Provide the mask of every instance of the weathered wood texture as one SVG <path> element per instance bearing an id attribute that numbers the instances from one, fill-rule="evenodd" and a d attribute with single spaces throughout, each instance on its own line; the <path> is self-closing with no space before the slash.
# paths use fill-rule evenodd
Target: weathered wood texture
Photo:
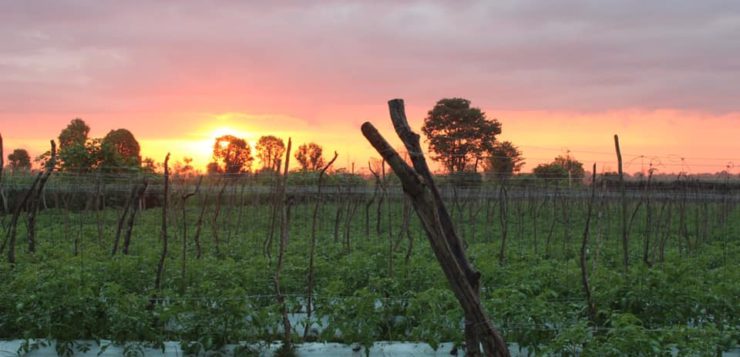
<path id="1" fill-rule="evenodd" d="M 466 352 L 467 356 L 510 356 L 504 340 L 488 318 L 480 302 L 479 291 L 480 273 L 470 264 L 465 255 L 461 240 L 455 231 L 449 214 L 443 202 L 439 191 L 434 182 L 420 145 L 419 136 L 411 130 L 406 117 L 403 100 L 395 99 L 389 102 L 390 115 L 396 132 L 408 151 L 413 167 L 408 165 L 382 136 L 372 124 L 367 122 L 362 125 L 362 133 L 394 171 L 400 180 L 404 191 L 411 200 L 428 238 L 432 248 L 453 291 L 463 310 L 466 322 L 465 327 Z"/>

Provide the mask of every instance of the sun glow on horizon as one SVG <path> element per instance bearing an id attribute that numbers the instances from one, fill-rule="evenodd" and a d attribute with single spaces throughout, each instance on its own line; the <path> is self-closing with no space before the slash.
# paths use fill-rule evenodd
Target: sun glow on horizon
<path id="1" fill-rule="evenodd" d="M 204 129 L 198 133 L 196 140 L 191 141 L 188 145 L 191 149 L 184 155 L 193 159 L 193 164 L 196 169 L 204 170 L 207 164 L 212 161 L 213 148 L 217 138 L 227 135 L 229 135 L 246 140 L 254 152 L 254 147 L 257 136 L 251 131 L 246 129 L 242 126 L 234 125 L 216 125 Z M 223 118 L 217 117 L 217 120 Z"/>

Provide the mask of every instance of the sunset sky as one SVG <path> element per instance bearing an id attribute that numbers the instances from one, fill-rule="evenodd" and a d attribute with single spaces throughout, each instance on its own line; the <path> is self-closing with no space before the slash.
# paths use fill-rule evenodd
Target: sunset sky
<path id="1" fill-rule="evenodd" d="M 638 172 L 652 161 L 660 172 L 718 172 L 730 166 L 732 173 L 740 173 L 740 2 L 722 1 L 321 1 L 241 1 L 3 1 L 0 5 L 0 133 L 4 136 L 6 154 L 16 148 L 27 148 L 34 156 L 48 149 L 48 143 L 74 118 L 81 117 L 92 127 L 92 137 L 101 137 L 114 128 L 128 128 L 142 145 L 142 154 L 161 162 L 168 150 L 177 161 L 189 155 L 200 168 L 208 162 L 214 137 L 228 132 L 254 142 L 262 135 L 290 136 L 297 145 L 311 140 L 323 145 L 326 153 L 339 151 L 338 167 L 364 167 L 369 157 L 378 157 L 358 130 L 363 121 L 373 121 L 387 137 L 393 137 L 386 102 L 392 98 L 405 98 L 410 122 L 418 130 L 427 111 L 442 97 L 464 97 L 503 124 L 502 140 L 510 140 L 522 150 L 527 162 L 524 171 L 567 151 L 588 166 L 596 161 L 601 169 L 616 169 L 612 135 L 619 133 L 628 172 Z"/>

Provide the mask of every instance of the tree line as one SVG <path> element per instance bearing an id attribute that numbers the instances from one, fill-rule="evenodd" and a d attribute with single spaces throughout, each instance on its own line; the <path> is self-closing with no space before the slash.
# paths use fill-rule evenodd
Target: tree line
<path id="1" fill-rule="evenodd" d="M 112 130 L 103 138 L 90 138 L 90 126 L 82 119 L 76 117 L 58 134 L 59 151 L 55 166 L 57 171 L 81 173 L 101 172 L 108 173 L 135 172 L 155 173 L 158 166 L 153 158 L 142 158 L 140 145 L 133 133 L 124 128 Z M 255 157 L 260 161 L 261 165 L 256 171 L 277 171 L 286 148 L 283 140 L 271 135 L 261 136 L 257 143 L 254 156 L 247 140 L 230 135 L 224 135 L 215 139 L 211 161 L 206 168 L 208 174 L 240 174 L 251 172 Z M 323 150 L 321 145 L 311 142 L 299 146 L 295 156 L 302 171 L 316 171 L 324 165 Z M 28 171 L 32 170 L 32 159 L 27 149 L 15 148 L 7 157 L 7 167 L 11 172 Z M 174 172 L 181 174 L 194 174 L 198 171 L 192 166 L 192 158 L 186 156 L 183 161 L 175 164 Z M 39 166 L 43 168 L 51 157 L 48 151 L 33 159 Z"/>
<path id="2" fill-rule="evenodd" d="M 480 108 L 472 107 L 469 100 L 462 98 L 446 98 L 438 101 L 432 109 L 428 112 L 421 130 L 425 136 L 432 159 L 441 163 L 447 173 L 457 175 L 478 174 L 481 167 L 486 175 L 500 180 L 509 178 L 520 171 L 525 162 L 522 152 L 518 147 L 509 141 L 499 141 L 496 137 L 502 133 L 502 124 L 495 118 L 489 118 Z M 564 156 L 557 156 L 552 162 L 539 165 L 533 169 L 533 173 L 537 178 L 552 179 L 565 179 L 582 180 L 585 175 L 583 164 L 568 154 Z"/>
<path id="3" fill-rule="evenodd" d="M 449 175 L 480 179 L 480 174 L 500 180 L 507 179 L 520 172 L 525 161 L 521 150 L 511 142 L 496 140 L 502 132 L 502 125 L 497 118 L 488 118 L 487 114 L 479 108 L 471 106 L 471 102 L 463 98 L 445 98 L 440 100 L 428 112 L 421 130 L 426 137 L 427 149 Z M 56 168 L 61 171 L 81 173 L 100 172 L 110 173 L 131 172 L 144 172 L 153 173 L 158 169 L 154 159 L 141 157 L 140 146 L 133 133 L 124 128 L 112 130 L 103 138 L 93 138 L 89 136 L 90 128 L 84 120 L 76 117 L 58 135 L 59 151 Z M 286 145 L 282 139 L 272 135 L 266 135 L 259 138 L 254 148 L 244 139 L 231 135 L 224 135 L 215 139 L 212 152 L 212 160 L 206 167 L 206 174 L 242 174 L 250 172 L 278 172 Z M 552 179 L 569 179 L 578 183 L 585 175 L 583 164 L 569 155 L 555 157 L 552 162 L 539 165 L 532 170 L 537 178 Z M 324 166 L 323 147 L 319 144 L 311 142 L 299 145 L 294 155 L 302 171 L 316 171 Z M 29 153 L 24 149 L 15 149 L 7 156 L 9 169 L 14 172 L 30 170 L 32 165 Z M 174 164 L 174 173 L 194 174 L 198 171 L 192 165 L 192 158 L 186 157 Z M 49 157 L 49 151 L 35 158 L 38 165 L 43 167 Z M 258 159 L 260 167 L 254 164 Z"/>
<path id="4" fill-rule="evenodd" d="M 284 141 L 280 138 L 270 135 L 260 137 L 255 146 L 256 155 L 252 155 L 252 148 L 246 140 L 232 135 L 224 135 L 215 139 L 212 160 L 207 166 L 207 174 L 242 174 L 252 171 L 252 165 L 256 156 L 262 166 L 258 168 L 256 172 L 279 172 L 286 147 Z M 300 145 L 294 155 L 300 166 L 300 171 L 317 171 L 324 165 L 323 150 L 321 145 L 312 142 Z"/>

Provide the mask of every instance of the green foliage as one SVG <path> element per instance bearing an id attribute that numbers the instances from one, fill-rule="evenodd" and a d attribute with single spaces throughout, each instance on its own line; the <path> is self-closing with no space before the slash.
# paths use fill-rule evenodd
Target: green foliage
<path id="1" fill-rule="evenodd" d="M 100 164 L 105 170 L 114 171 L 129 167 L 137 168 L 141 166 L 140 145 L 131 132 L 126 129 L 119 129 L 115 130 L 111 130 L 103 139 L 101 143 L 101 149 L 104 154 Z"/>
<path id="2" fill-rule="evenodd" d="M 509 178 L 515 173 L 519 172 L 525 163 L 520 150 L 509 141 L 505 141 L 503 142 L 495 142 L 493 148 L 490 152 L 489 156 L 484 163 L 484 167 L 487 174 L 499 180 Z"/>
<path id="3" fill-rule="evenodd" d="M 121 172 L 138 171 L 140 165 L 136 158 L 125 158 L 118 153 L 115 144 L 109 141 L 107 142 L 103 139 L 96 138 L 87 141 L 83 144 L 71 144 L 60 151 L 59 156 L 62 170 L 83 173 L 87 173 L 96 171 L 109 172 Z"/>
<path id="4" fill-rule="evenodd" d="M 568 172 L 566 168 L 556 163 L 550 163 L 548 164 L 541 164 L 534 168 L 533 172 L 535 176 L 541 179 L 568 179 Z"/>
<path id="5" fill-rule="evenodd" d="M 568 180 L 571 182 L 581 182 L 585 175 L 585 172 L 583 168 L 583 164 L 569 155 L 564 156 L 559 156 L 554 159 L 553 162 L 546 164 L 541 164 L 534 168 L 533 171 L 534 175 L 539 178 L 548 180 L 559 179 L 563 181 Z"/>
<path id="6" fill-rule="evenodd" d="M 76 118 L 71 121 L 65 129 L 63 129 L 59 136 L 59 144 L 60 150 L 76 145 L 84 145 L 88 138 L 90 128 L 81 118 Z"/>
<path id="7" fill-rule="evenodd" d="M 109 246 L 121 208 L 109 206 L 105 211 L 64 211 L 52 208 L 39 212 L 38 251 L 33 255 L 20 251 L 15 268 L 0 262 L 0 339 L 24 339 L 21 353 L 40 347 L 47 338 L 63 356 L 89 347 L 76 340 L 104 341 L 124 347 L 127 355 L 141 355 L 145 346 L 163 346 L 163 341 L 178 341 L 188 355 L 257 355 L 260 346 L 282 338 L 281 313 L 274 297 L 274 263 L 262 253 L 271 218 L 270 205 L 261 200 L 263 193 L 246 191 L 245 196 L 225 197 L 218 221 L 212 205 L 207 208 L 200 238 L 204 255 L 195 260 L 192 240 L 188 242 L 186 272 L 180 271 L 182 220 L 175 221 L 170 228 L 172 243 L 160 291 L 154 291 L 154 273 L 159 255 L 161 210 L 144 210 L 136 221 L 130 255 L 111 258 Z M 499 265 L 500 233 L 490 220 L 499 216 L 498 208 L 474 197 L 451 211 L 471 259 L 481 272 L 481 302 L 506 338 L 533 353 L 594 356 L 629 355 L 711 355 L 736 347 L 740 336 L 740 270 L 734 256 L 740 253 L 738 209 L 729 212 L 724 226 L 712 220 L 705 239 L 695 235 L 694 224 L 702 224 L 692 210 L 703 209 L 719 213 L 724 203 L 687 203 L 692 251 L 683 246 L 678 219 L 671 221 L 664 260 L 650 266 L 635 262 L 626 274 L 622 271 L 619 245 L 605 217 L 616 217 L 620 206 L 605 200 L 594 223 L 588 262 L 597 318 L 589 321 L 580 278 L 580 268 L 571 250 L 579 246 L 578 232 L 585 219 L 585 206 L 580 198 L 562 198 L 552 210 L 550 198 L 512 199 L 509 203 L 509 257 L 505 265 Z M 382 207 L 380 233 L 375 232 L 375 205 L 369 209 L 372 227 L 365 237 L 363 216 L 358 214 L 349 228 L 351 249 L 333 239 L 336 208 L 347 214 L 347 198 L 326 194 L 317 229 L 315 305 L 311 323 L 319 326 L 318 340 L 356 343 L 368 349 L 376 341 L 421 341 L 437 348 L 441 342 L 462 343 L 464 322 L 462 312 L 441 271 L 416 219 L 412 219 L 410 230 L 416 241 L 406 262 L 407 237 L 400 233 L 402 202 L 398 196 L 388 196 Z M 314 201 L 297 200 L 292 209 L 289 242 L 281 284 L 290 314 L 305 312 L 307 252 Z M 192 239 L 202 200 L 194 197 L 186 206 L 188 237 Z M 639 253 L 645 211 L 639 210 L 633 228 L 632 255 Z M 538 221 L 516 211 L 540 206 Z M 205 179 L 202 192 L 213 194 L 215 181 Z M 104 224 L 103 240 L 97 240 L 97 215 Z M 297 342 L 302 337 L 303 327 L 297 323 L 292 339 Z M 355 176 L 332 175 L 332 179 L 354 182 Z M 215 229 L 219 231 L 220 245 L 216 254 Z M 395 263 L 392 275 L 388 273 L 389 258 Z M 547 238 L 550 223 L 555 222 L 552 237 Z M 347 218 L 341 216 L 340 236 Z M 20 225 L 18 235 L 23 236 L 25 227 Z M 307 181 L 316 180 L 309 171 Z"/>
<path id="8" fill-rule="evenodd" d="M 492 152 L 494 148 L 495 136 L 501 133 L 501 124 L 495 119 L 488 119 L 485 114 L 478 108 L 470 107 L 470 101 L 462 98 L 446 98 L 438 101 L 428 113 L 421 130 L 425 135 L 429 144 L 429 151 L 434 153 L 433 159 L 441 162 L 448 172 L 476 171 L 469 165 L 474 162 L 478 163 L 483 160 L 484 154 Z"/>
<path id="9" fill-rule="evenodd" d="M 565 156 L 559 155 L 554 159 L 553 163 L 557 164 L 563 167 L 569 175 L 569 177 L 575 180 L 582 180 L 585 175 L 585 171 L 583 167 L 583 164 L 568 154 Z"/>
<path id="10" fill-rule="evenodd" d="M 463 338 L 462 334 L 460 317 L 462 313 L 459 303 L 452 292 L 446 288 L 431 288 L 417 294 L 409 300 L 409 304 L 407 312 L 409 319 L 408 324 L 410 328 L 409 333 L 409 337 L 413 340 L 424 341 L 430 344 L 433 349 L 437 350 L 440 343 L 445 342 L 453 342 L 457 344 L 461 344 Z"/>
<path id="11" fill-rule="evenodd" d="M 82 119 L 75 119 L 59 134 L 59 168 L 64 171 L 87 173 L 96 171 L 109 172 L 135 172 L 139 170 L 142 163 L 139 144 L 131 132 L 126 129 L 111 130 L 104 138 L 87 139 L 90 129 Z M 43 163 L 49 158 L 50 152 L 41 155 L 37 160 Z"/>

